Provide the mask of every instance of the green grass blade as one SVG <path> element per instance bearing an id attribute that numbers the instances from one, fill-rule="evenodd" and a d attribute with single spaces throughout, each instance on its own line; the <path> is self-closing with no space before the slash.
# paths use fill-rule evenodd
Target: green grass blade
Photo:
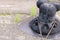
<path id="1" fill-rule="evenodd" d="M 30 11 L 30 16 L 36 16 L 36 10 L 35 6 L 31 6 Z"/>
<path id="2" fill-rule="evenodd" d="M 14 22 L 20 22 L 21 21 L 20 14 L 16 14 L 16 17 L 14 18 Z"/>

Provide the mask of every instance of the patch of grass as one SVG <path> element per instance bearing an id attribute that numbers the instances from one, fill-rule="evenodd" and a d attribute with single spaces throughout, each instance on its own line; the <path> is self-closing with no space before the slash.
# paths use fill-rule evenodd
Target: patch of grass
<path id="1" fill-rule="evenodd" d="M 7 16 L 7 14 L 0 14 L 0 16 Z"/>
<path id="2" fill-rule="evenodd" d="M 31 6 L 30 11 L 30 16 L 36 16 L 36 10 L 35 6 Z"/>
<path id="3" fill-rule="evenodd" d="M 53 0 L 48 0 L 49 2 L 53 2 Z"/>
<path id="4" fill-rule="evenodd" d="M 5 10 L 3 14 L 5 17 L 7 14 Z"/>
<path id="5" fill-rule="evenodd" d="M 11 11 L 8 13 L 5 12 L 0 14 L 0 16 L 3 16 L 12 15 L 12 11 Z"/>
<path id="6" fill-rule="evenodd" d="M 6 13 L 2 14 L 5 16 L 8 14 Z"/>
<path id="7" fill-rule="evenodd" d="M 12 15 L 13 12 L 10 10 L 9 14 Z"/>
<path id="8" fill-rule="evenodd" d="M 2 15 L 1 13 L 0 16 Z"/>
<path id="9" fill-rule="evenodd" d="M 11 14 L 0 14 L 0 16 L 6 16 Z"/>
<path id="10" fill-rule="evenodd" d="M 21 18 L 20 17 L 21 14 L 16 14 L 16 17 L 14 18 L 14 22 L 20 22 Z"/>

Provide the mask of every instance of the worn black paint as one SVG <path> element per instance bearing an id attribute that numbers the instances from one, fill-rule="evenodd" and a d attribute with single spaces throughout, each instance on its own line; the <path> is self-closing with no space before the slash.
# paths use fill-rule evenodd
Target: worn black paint
<path id="1" fill-rule="evenodd" d="M 29 25 L 33 31 L 39 34 L 40 34 L 40 29 L 38 25 L 39 25 L 43 24 L 42 25 L 41 27 L 40 25 L 42 32 L 43 35 L 47 35 L 50 29 L 51 29 L 50 24 L 54 21 L 56 21 L 56 22 L 52 31 L 50 34 L 56 33 L 55 32 L 54 33 L 55 29 L 57 26 L 58 24 L 57 23 L 56 19 L 57 20 L 55 17 L 56 12 L 60 10 L 60 3 L 54 2 L 49 2 L 46 0 L 38 0 L 37 2 L 37 6 L 39 9 L 39 16 L 38 17 L 34 19 L 29 23 L 31 25 Z M 43 22 L 39 24 L 38 23 L 38 22 Z M 52 26 L 54 24 L 53 22 Z"/>

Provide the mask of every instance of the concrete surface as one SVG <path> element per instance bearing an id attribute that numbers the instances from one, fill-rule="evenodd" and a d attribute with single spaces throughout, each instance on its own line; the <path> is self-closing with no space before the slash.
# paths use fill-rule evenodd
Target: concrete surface
<path id="1" fill-rule="evenodd" d="M 22 18 L 21 20 L 21 22 L 17 23 L 16 24 L 13 20 L 15 16 L 13 15 L 0 16 L 0 40 L 37 40 L 37 38 L 31 35 L 27 34 L 24 32 L 20 30 L 18 25 L 22 22 L 22 20 L 26 20 L 24 19 L 31 17 L 29 16 L 24 14 L 23 16 L 22 14 L 20 18 Z M 23 17 L 24 17 L 25 18 L 23 18 Z M 1 22 L 1 20 L 2 20 L 2 21 Z"/>
<path id="2" fill-rule="evenodd" d="M 34 4 L 35 8 L 38 8 L 36 6 L 36 1 L 38 0 L 31 0 L 33 1 L 29 0 L 2 0 L 4 1 L 0 0 L 0 13 L 5 13 L 3 12 L 10 13 L 30 13 L 30 9 L 32 5 L 33 6 Z M 36 9 L 36 10 L 37 10 L 38 9 Z"/>

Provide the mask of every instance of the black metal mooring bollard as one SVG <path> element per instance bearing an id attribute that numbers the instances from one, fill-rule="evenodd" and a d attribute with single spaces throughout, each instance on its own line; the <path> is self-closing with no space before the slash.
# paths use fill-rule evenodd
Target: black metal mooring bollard
<path id="1" fill-rule="evenodd" d="M 47 35 L 53 24 L 54 24 L 53 29 L 51 32 L 50 34 L 56 33 L 54 31 L 55 29 L 54 28 L 58 27 L 57 26 L 57 20 L 56 22 L 57 19 L 55 17 L 56 12 L 60 10 L 60 3 L 54 2 L 49 2 L 46 0 L 38 0 L 37 2 L 37 6 L 39 9 L 39 16 L 31 21 L 30 24 L 31 29 L 35 32 L 39 34 L 40 34 L 40 29 L 41 27 L 41 31 L 43 35 Z M 39 24 L 37 23 L 40 22 Z M 54 23 L 54 21 L 55 21 L 55 22 Z M 41 26 L 38 26 L 39 25 Z M 39 27 L 40 27 L 40 28 L 39 29 Z"/>

